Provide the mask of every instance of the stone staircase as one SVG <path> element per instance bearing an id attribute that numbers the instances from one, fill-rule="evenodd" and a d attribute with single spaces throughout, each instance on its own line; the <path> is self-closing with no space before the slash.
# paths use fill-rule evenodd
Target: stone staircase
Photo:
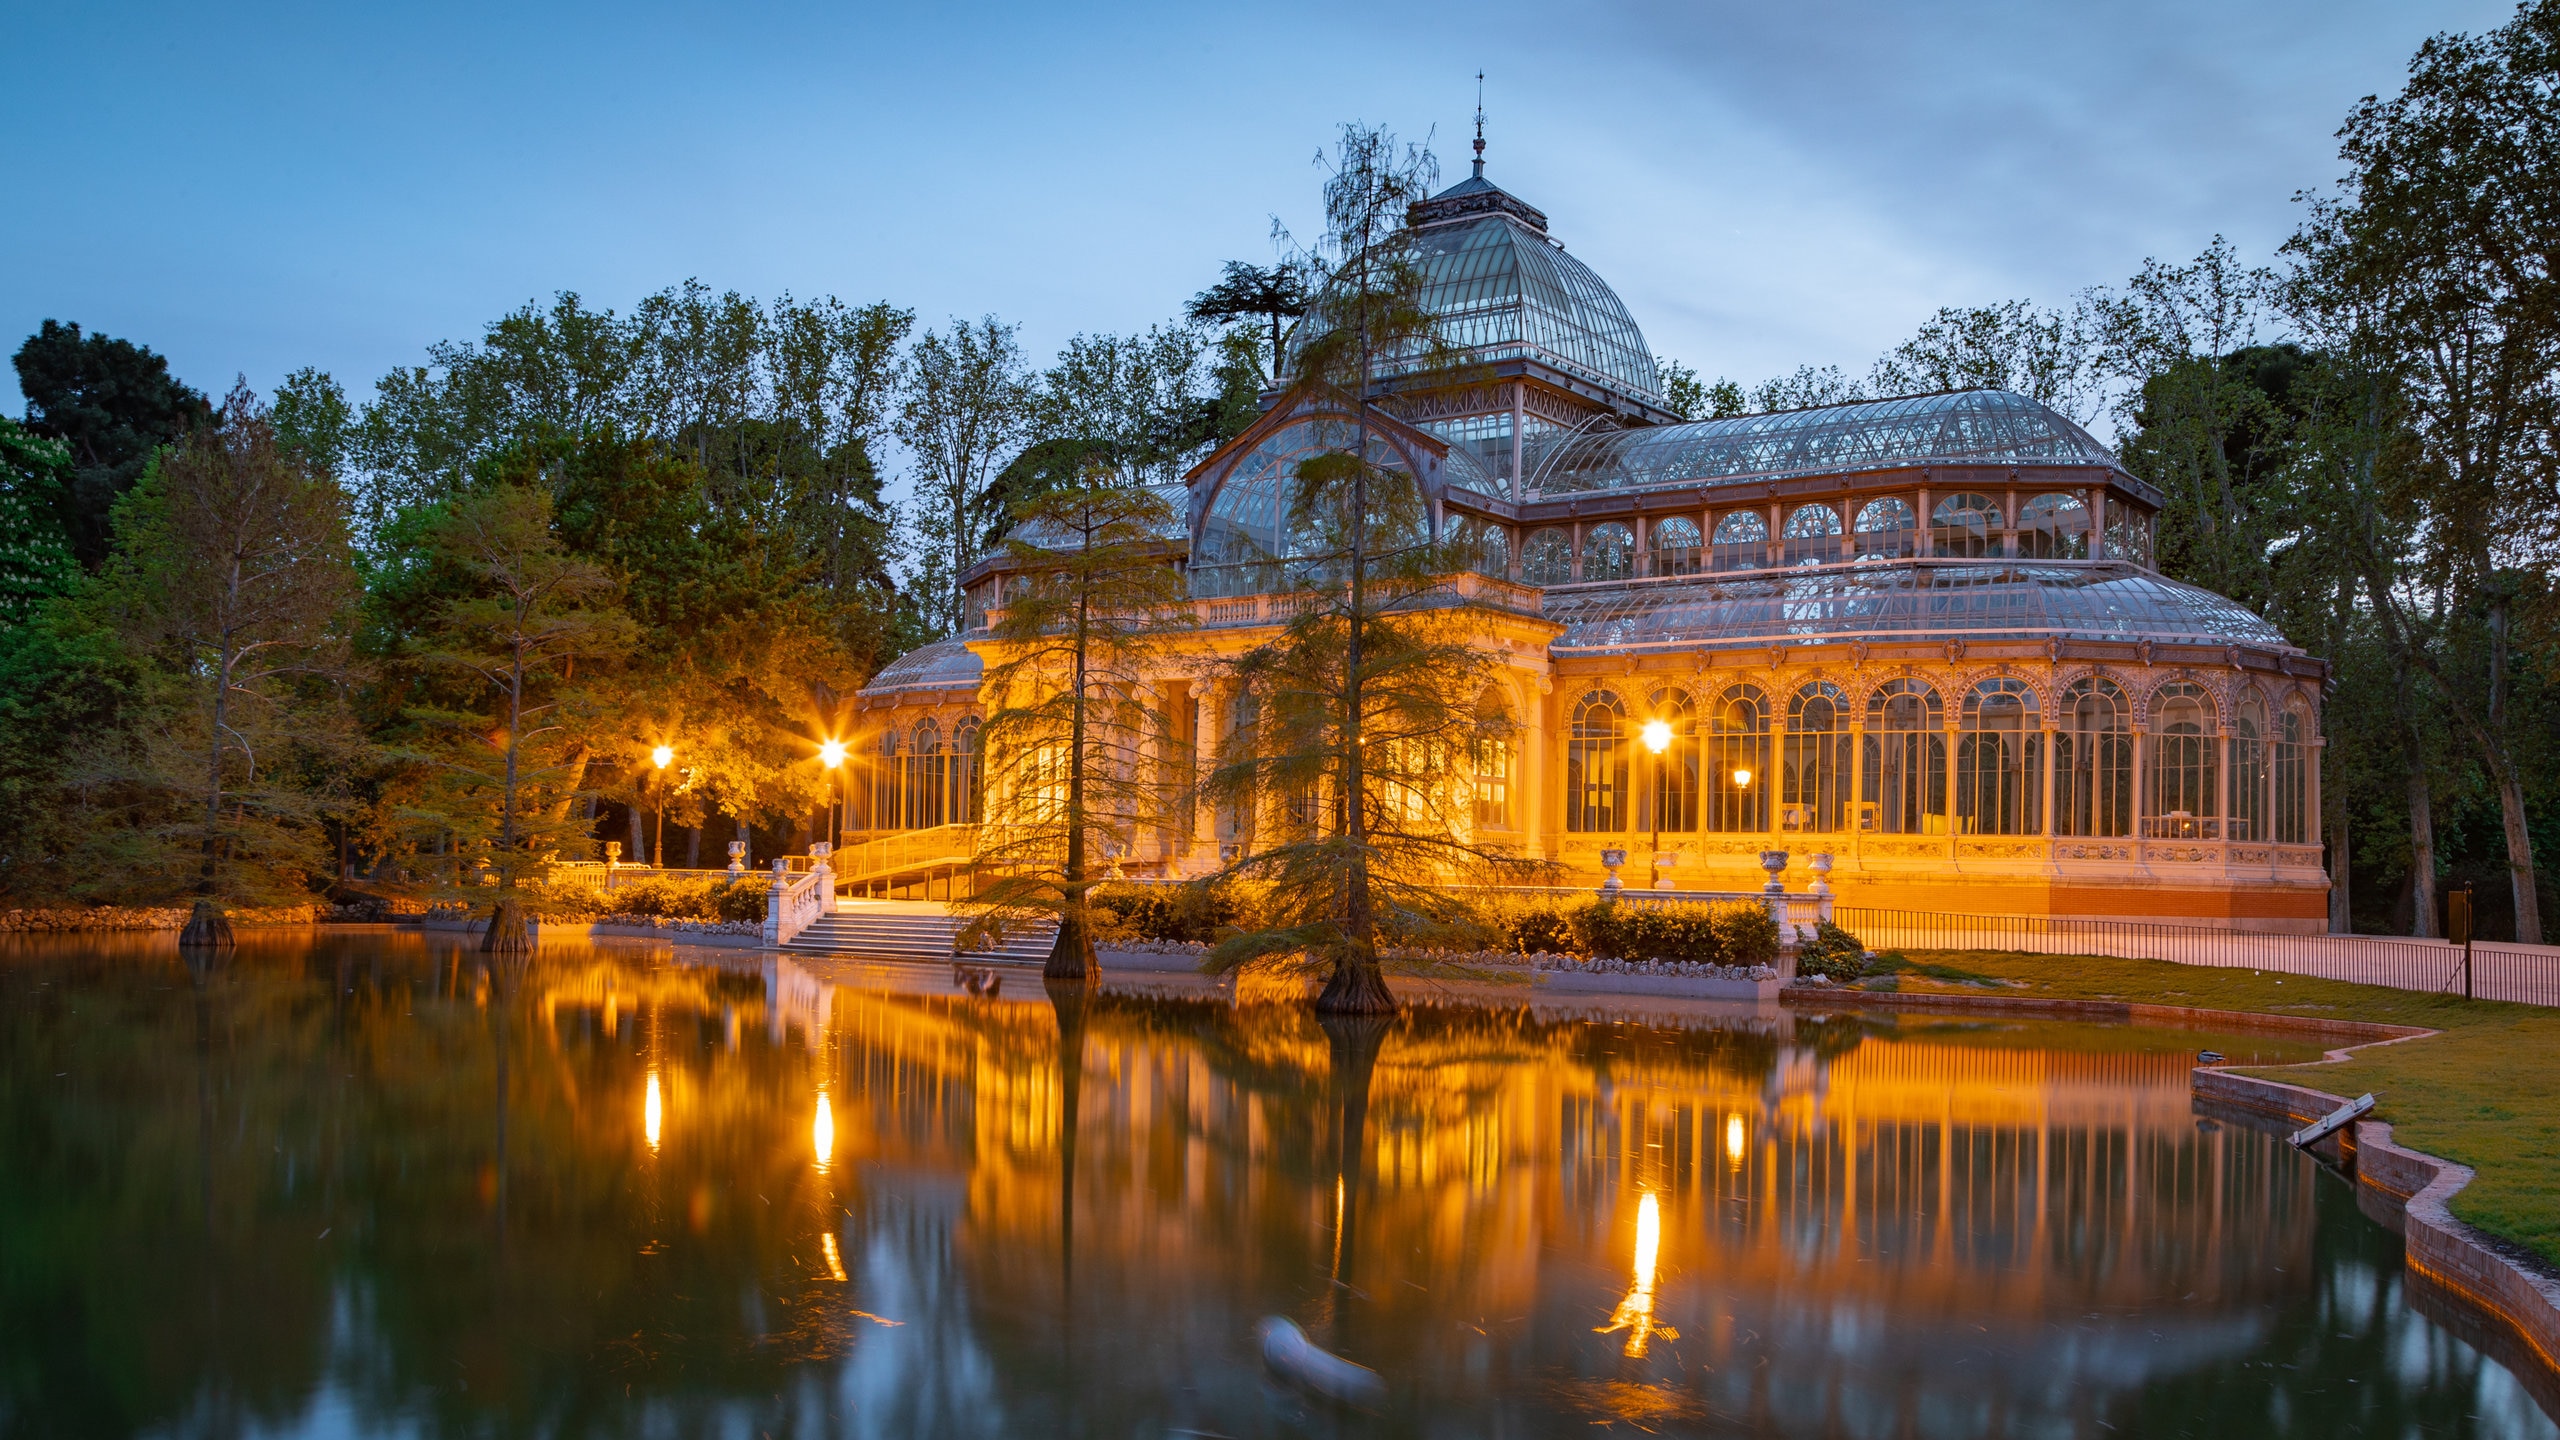
<path id="1" fill-rule="evenodd" d="M 1054 922 L 1014 932 L 1001 948 L 956 957 L 953 942 L 965 921 L 924 905 L 873 905 L 856 902 L 820 919 L 782 947 L 785 952 L 853 957 L 947 962 L 960 957 L 975 963 L 1040 964 L 1046 961 L 1056 938 Z"/>

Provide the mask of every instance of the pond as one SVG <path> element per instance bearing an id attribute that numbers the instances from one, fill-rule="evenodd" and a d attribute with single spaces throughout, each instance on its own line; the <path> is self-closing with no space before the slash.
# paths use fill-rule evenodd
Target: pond
<path id="1" fill-rule="evenodd" d="M 2122 1027 L 1554 1006 L 1505 990 L 1430 994 L 1396 1022 L 1321 1023 L 1296 1008 L 1231 1005 L 1180 981 L 1054 1001 L 1027 975 L 977 999 L 931 967 L 820 965 L 597 942 L 492 969 L 440 936 L 362 928 L 250 939 L 227 962 L 191 972 L 167 936 L 14 942 L 0 951 L 0 1435 L 1499 1436 L 1624 1433 L 1796 1436 L 2551 1436 L 2548 1376 L 2511 1370 L 2411 1304 L 2395 1238 L 2337 1177 L 2265 1134 L 2196 1114 L 2187 1075 L 2199 1046 L 2275 1062 L 2309 1057 L 2299 1042 Z M 1384 1376 L 1387 1399 L 1370 1415 L 1313 1403 L 1267 1377 L 1252 1332 L 1274 1314 Z"/>

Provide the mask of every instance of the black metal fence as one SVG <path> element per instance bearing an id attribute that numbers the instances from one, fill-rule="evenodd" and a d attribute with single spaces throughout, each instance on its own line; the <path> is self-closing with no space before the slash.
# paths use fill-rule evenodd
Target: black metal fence
<path id="1" fill-rule="evenodd" d="M 2161 960 L 2182 964 L 2248 969 L 2547 1006 L 2560 1006 L 2560 948 L 2476 942 L 2467 949 L 2440 941 L 2355 935 L 2283 934 L 2125 921 L 1902 911 L 1839 905 L 1835 919 L 1871 949 L 1965 949 Z"/>

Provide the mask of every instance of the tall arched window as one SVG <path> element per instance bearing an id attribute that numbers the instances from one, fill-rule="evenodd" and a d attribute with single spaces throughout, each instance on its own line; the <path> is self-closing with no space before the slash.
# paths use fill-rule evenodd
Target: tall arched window
<path id="1" fill-rule="evenodd" d="M 1486 523 L 1475 538 L 1473 550 L 1473 567 L 1480 573 L 1496 578 L 1509 578 L 1511 556 L 1508 528 Z"/>
<path id="2" fill-rule="evenodd" d="M 1513 828 L 1509 801 L 1514 750 L 1512 720 L 1509 707 L 1499 687 L 1488 686 L 1480 697 L 1477 709 L 1479 723 L 1472 756 L 1472 810 L 1475 825 L 1482 830 L 1508 830 Z"/>
<path id="3" fill-rule="evenodd" d="M 1658 521 L 1651 527 L 1654 573 L 1661 575 L 1684 575 L 1698 573 L 1702 565 L 1702 537 L 1696 521 L 1675 515 Z"/>
<path id="4" fill-rule="evenodd" d="M 1838 514 L 1827 504 L 1807 504 L 1796 508 L 1788 516 L 1783 529 L 1784 540 L 1783 563 L 1788 566 L 1827 563 L 1838 559 L 1841 524 Z"/>
<path id="5" fill-rule="evenodd" d="M 1584 534 L 1582 576 L 1583 581 L 1614 581 L 1632 578 L 1635 571 L 1635 542 L 1632 530 L 1621 522 L 1607 522 L 1590 527 Z"/>
<path id="6" fill-rule="evenodd" d="M 1522 556 L 1523 579 L 1530 584 L 1542 586 L 1568 584 L 1572 578 L 1572 556 L 1570 536 L 1564 529 L 1551 527 L 1532 532 L 1524 542 Z"/>
<path id="7" fill-rule="evenodd" d="M 1756 511 L 1738 510 L 1727 513 L 1718 519 L 1713 537 L 1712 567 L 1717 570 L 1756 569 L 1767 565 L 1768 526 L 1765 518 Z"/>
<path id="8" fill-rule="evenodd" d="M 1933 548 L 1935 555 L 1957 557 L 1996 557 L 2001 554 L 1999 537 L 2004 525 L 1999 503 L 1990 496 L 1972 492 L 1960 492 L 1941 499 L 1933 511 Z"/>
<path id="9" fill-rule="evenodd" d="M 2299 695 L 2289 698 L 2279 719 L 2273 757 L 2274 821 L 2276 842 L 2288 844 L 2309 844 L 2315 832 L 2315 818 L 2309 813 L 2311 748 L 2310 708 Z"/>
<path id="10" fill-rule="evenodd" d="M 1659 720 L 1670 728 L 1668 747 L 1656 758 L 1646 749 L 1652 772 L 1648 816 L 1639 818 L 1639 825 L 1650 823 L 1667 832 L 1692 832 L 1697 830 L 1700 792 L 1698 722 L 1689 695 L 1673 688 L 1653 692 L 1648 721 Z"/>
<path id="11" fill-rule="evenodd" d="M 893 725 L 881 733 L 878 759 L 873 769 L 872 796 L 873 828 L 888 831 L 906 828 L 903 819 L 904 771 L 902 757 L 902 736 Z"/>
<path id="12" fill-rule="evenodd" d="M 2265 841 L 2270 833 L 2269 717 L 2263 696 L 2254 687 L 2244 693 L 2236 710 L 2230 744 L 2231 784 L 2231 811 L 2225 837 L 2238 841 Z"/>
<path id="13" fill-rule="evenodd" d="M 944 824 L 946 789 L 946 758 L 942 750 L 938 726 L 931 719 L 919 721 L 914 730 L 908 760 L 906 807 L 911 828 L 930 828 Z"/>
<path id="14" fill-rule="evenodd" d="M 1566 768 L 1567 829 L 1574 832 L 1617 833 L 1626 829 L 1627 786 L 1622 753 L 1625 711 L 1615 693 L 1596 689 L 1578 702 L 1571 721 Z"/>
<path id="15" fill-rule="evenodd" d="M 1710 711 L 1706 740 L 1707 828 L 1719 832 L 1756 833 L 1769 829 L 1770 753 L 1770 706 L 1763 692 L 1750 685 L 1735 685 L 1724 691 Z"/>
<path id="16" fill-rule="evenodd" d="M 1901 498 L 1887 497 L 1867 502 L 1857 513 L 1853 539 L 1855 555 L 1860 559 L 1888 559 L 1914 555 L 1917 549 L 1917 519 L 1912 505 Z"/>
<path id="17" fill-rule="evenodd" d="M 1845 790 L 1850 774 L 1850 741 L 1847 705 L 1841 690 L 1827 682 L 1814 682 L 1801 687 L 1790 701 L 1780 774 L 1780 829 L 1825 834 L 1841 830 Z"/>
<path id="18" fill-rule="evenodd" d="M 2209 838 L 2218 831 L 2219 797 L 2215 710 L 2209 694 L 2197 685 L 2181 682 L 2163 686 L 2153 697 L 2150 716 L 2150 743 L 2146 766 L 2149 782 L 2145 803 L 2145 834 L 2158 838 Z"/>
<path id="19" fill-rule="evenodd" d="M 2057 721 L 2054 787 L 2055 832 L 2064 836 L 2121 837 L 2131 834 L 2133 747 L 2129 705 L 2118 686 L 2103 677 L 2088 677 L 2071 684 L 2061 700 Z"/>
<path id="20" fill-rule="evenodd" d="M 1965 698 L 1958 752 L 1957 803 L 1961 832 L 1994 835 L 2039 834 L 2042 830 L 2041 800 L 2043 753 L 2039 711 L 2034 691 L 2020 679 L 1998 678 L 1980 681 Z"/>
<path id="21" fill-rule="evenodd" d="M 981 751 L 981 722 L 976 716 L 962 718 L 954 728 L 950 795 L 950 821 L 957 824 L 975 824 L 980 822 L 983 775 Z"/>
<path id="22" fill-rule="evenodd" d="M 2019 555 L 2025 558 L 2088 559 L 2088 511 L 2080 497 L 2065 492 L 2036 495 L 2020 505 L 2017 533 Z"/>
<path id="23" fill-rule="evenodd" d="M 1863 761 L 1862 803 L 1872 808 L 1872 828 L 1884 833 L 1945 833 L 1946 754 L 1942 702 L 1934 688 L 1916 678 L 1888 680 L 1868 701 Z"/>

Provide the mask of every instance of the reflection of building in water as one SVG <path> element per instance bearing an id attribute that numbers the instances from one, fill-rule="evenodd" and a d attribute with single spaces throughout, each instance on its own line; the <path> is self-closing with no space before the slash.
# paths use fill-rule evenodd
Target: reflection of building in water
<path id="1" fill-rule="evenodd" d="M 1366 1299 L 1363 1346 L 1406 1367 L 1466 1369 L 1495 1338 L 1446 1324 L 1447 1315 L 1526 1316 L 1539 1353 L 1666 1358 L 1709 1376 L 1710 1403 L 1786 1417 L 1992 1406 L 2013 1417 L 2049 1412 L 2075 1384 L 2119 1384 L 2195 1365 L 2254 1336 L 2233 1309 L 2307 1271 L 2311 1180 L 2257 1135 L 2200 1128 L 2190 1111 L 2184 1055 L 1999 1048 L 1950 1029 L 1742 1034 L 1544 1022 L 1522 1013 L 1416 1012 L 1384 1040 L 1369 1089 L 1363 1174 L 1333 1173 L 1325 1037 L 1300 1014 L 1100 999 L 1084 1036 L 1074 1282 L 1126 1311 L 1117 1322 L 1219 1348 L 1263 1306 L 1310 1301 L 1346 1239 L 1346 1283 Z M 957 1002 L 839 989 L 825 1006 L 821 1066 L 838 1104 L 838 1157 L 966 1196 L 947 1236 L 954 1264 L 1004 1293 L 1053 1295 L 1060 1282 L 1057 1033 L 1047 1004 Z M 1954 1367 L 1986 1335 L 2035 1359 L 1988 1378 Z"/>

